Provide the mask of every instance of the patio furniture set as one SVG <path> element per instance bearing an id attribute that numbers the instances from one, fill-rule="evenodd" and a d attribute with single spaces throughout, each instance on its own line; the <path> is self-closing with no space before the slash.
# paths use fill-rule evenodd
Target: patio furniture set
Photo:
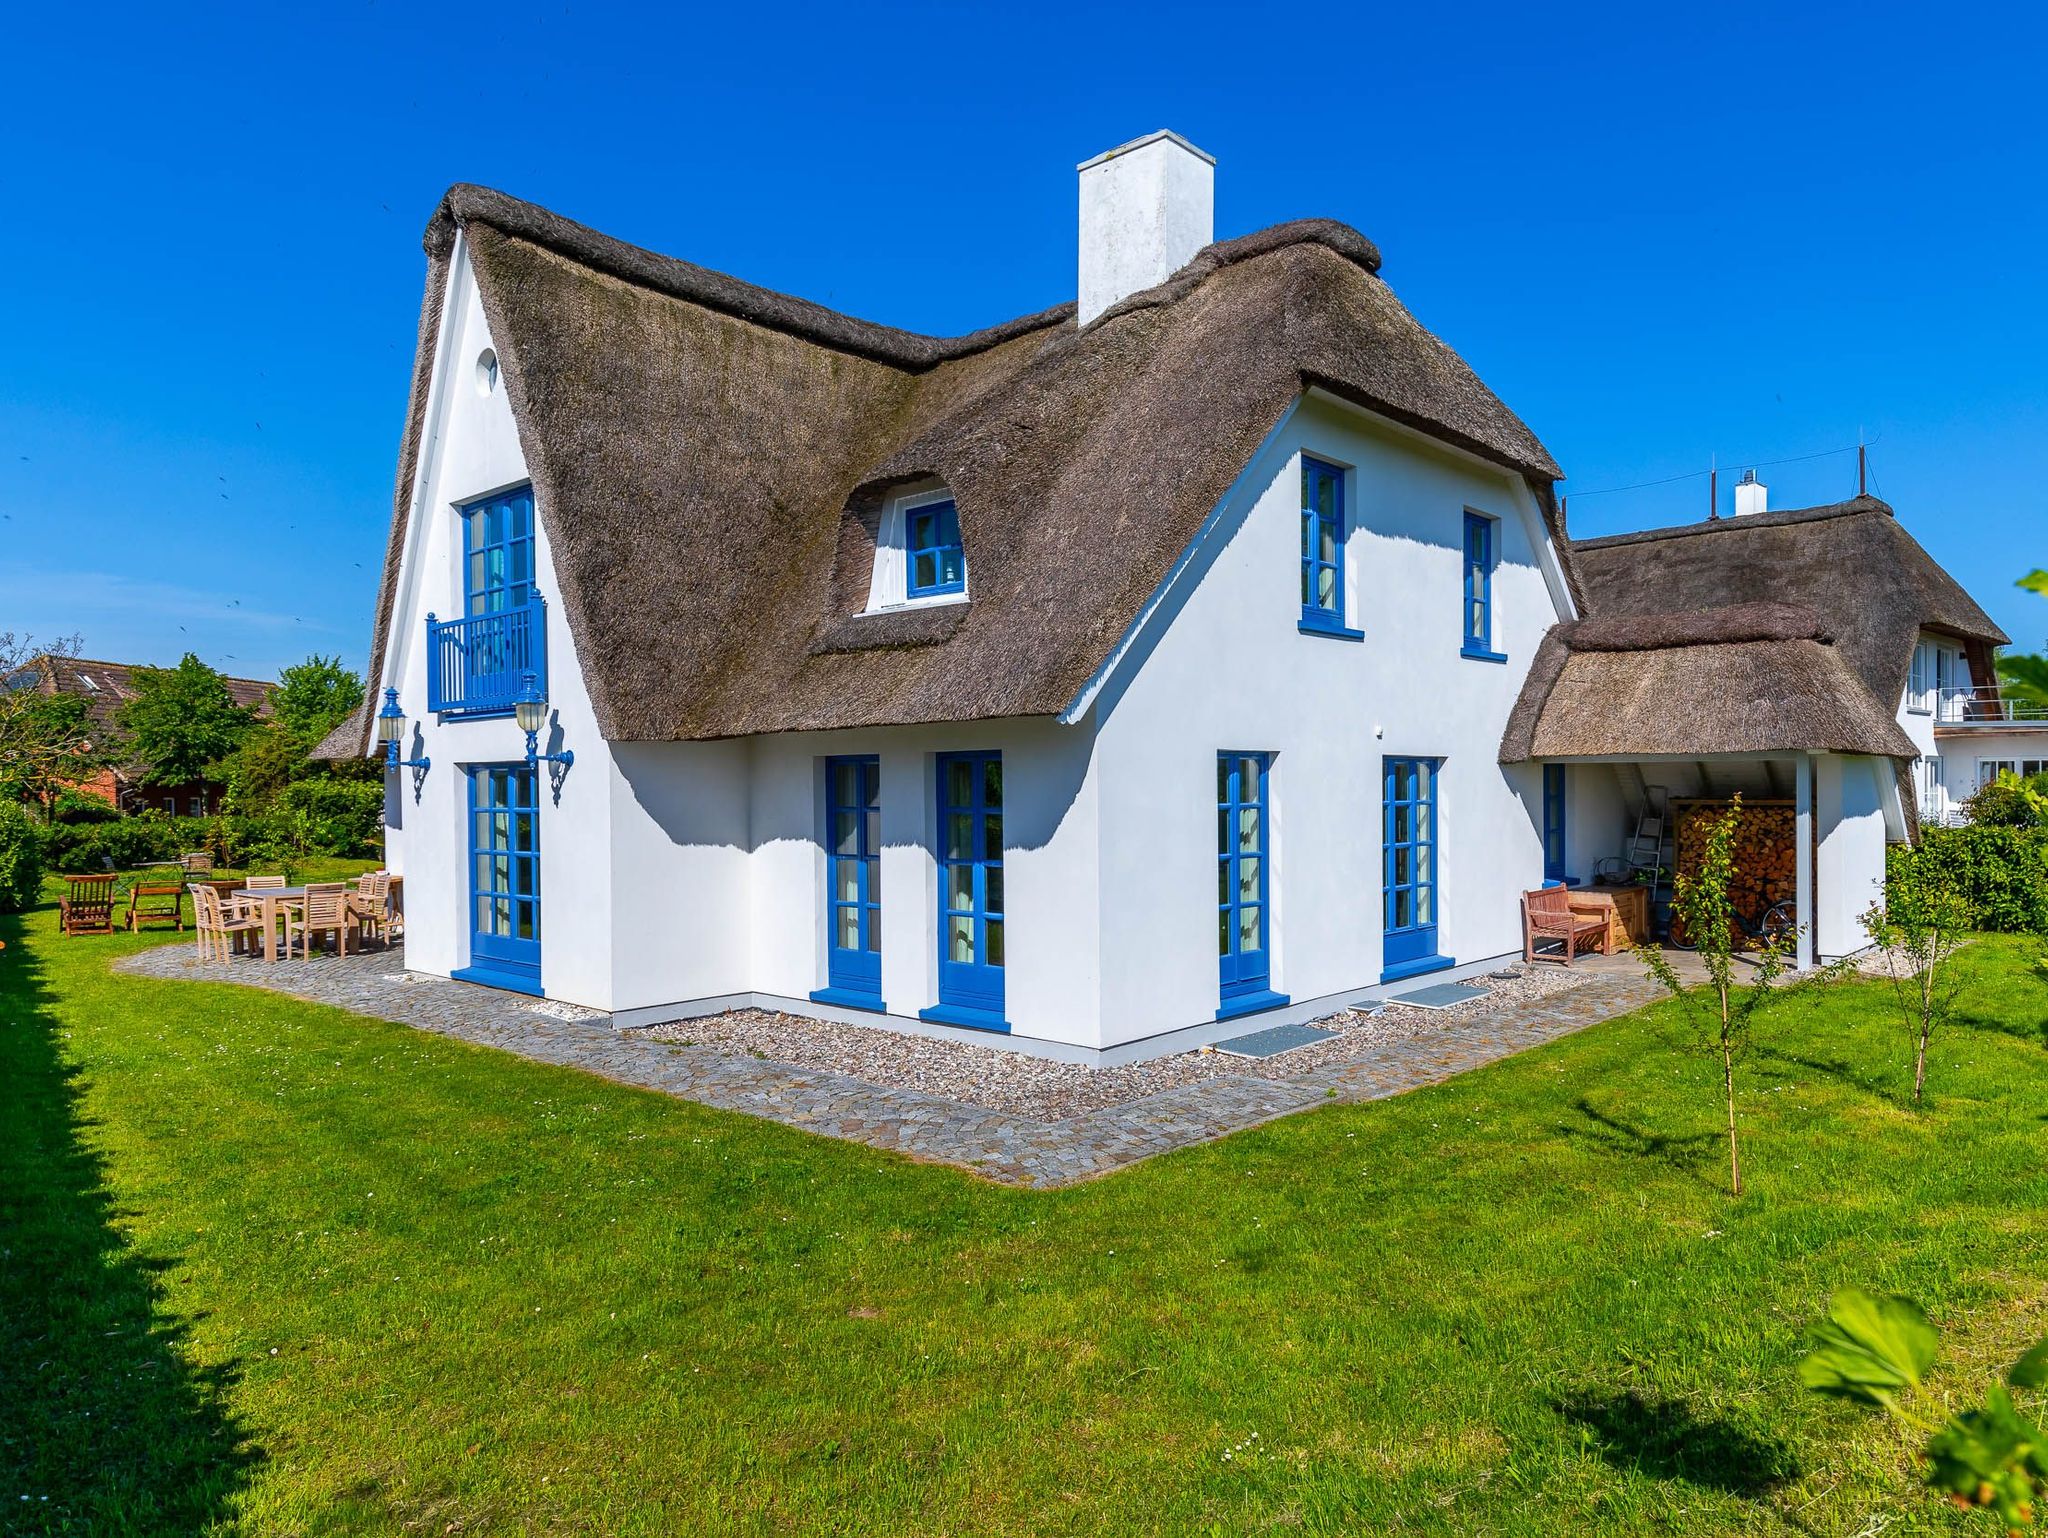
<path id="1" fill-rule="evenodd" d="M 155 922 L 184 930 L 184 894 L 191 892 L 200 958 L 226 961 L 233 956 L 261 954 L 266 961 L 311 955 L 316 945 L 328 943 L 342 956 L 369 943 L 387 944 L 402 930 L 402 879 L 382 870 L 365 874 L 354 881 L 288 885 L 282 875 L 180 882 L 156 880 L 145 870 L 128 890 L 126 925 L 132 932 Z M 59 900 L 60 928 L 65 935 L 114 933 L 119 894 L 116 874 L 101 873 L 64 876 L 66 892 Z M 211 870 L 211 862 L 187 867 L 189 871 Z"/>

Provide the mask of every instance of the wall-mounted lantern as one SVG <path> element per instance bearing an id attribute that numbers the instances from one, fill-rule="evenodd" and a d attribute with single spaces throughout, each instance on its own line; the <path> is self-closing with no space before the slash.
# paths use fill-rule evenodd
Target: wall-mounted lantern
<path id="1" fill-rule="evenodd" d="M 421 783 L 430 766 L 430 759 L 424 755 L 411 759 L 401 758 L 406 719 L 398 701 L 398 693 L 395 687 L 386 687 L 384 704 L 377 716 L 378 738 L 385 750 L 385 766 L 389 771 L 407 767 L 414 772 L 415 800 L 419 799 Z"/>
<path id="2" fill-rule="evenodd" d="M 541 761 L 551 764 L 550 778 L 554 799 L 559 802 L 563 775 L 574 762 L 574 752 L 567 749 L 545 753 L 539 752 L 538 733 L 548 725 L 549 703 L 538 686 L 536 672 L 529 670 L 523 673 L 521 687 L 515 699 L 514 713 L 517 726 L 526 734 L 526 760 L 529 768 L 536 768 Z"/>

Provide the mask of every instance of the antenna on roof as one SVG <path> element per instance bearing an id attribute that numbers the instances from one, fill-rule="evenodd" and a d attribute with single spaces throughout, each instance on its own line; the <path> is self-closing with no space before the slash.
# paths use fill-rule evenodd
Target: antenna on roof
<path id="1" fill-rule="evenodd" d="M 1860 499 L 1867 494 L 1867 450 L 1863 429 L 1859 424 L 1859 439 L 1857 447 L 1857 467 L 1858 483 L 1857 494 Z"/>
<path id="2" fill-rule="evenodd" d="M 1718 479 L 1717 456 L 1710 456 L 1710 480 L 1709 521 L 1718 521 Z"/>

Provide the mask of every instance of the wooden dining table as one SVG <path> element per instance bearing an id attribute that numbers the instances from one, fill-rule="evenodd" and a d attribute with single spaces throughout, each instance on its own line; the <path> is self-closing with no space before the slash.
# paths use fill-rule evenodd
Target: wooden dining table
<path id="1" fill-rule="evenodd" d="M 304 884 L 279 888 L 252 889 L 238 888 L 229 893 L 234 899 L 247 901 L 258 905 L 263 926 L 264 960 L 274 962 L 277 958 L 277 935 L 280 921 L 286 909 L 303 905 L 308 889 Z M 403 878 L 395 876 L 391 879 L 386 908 L 387 921 L 403 918 Z"/>
<path id="2" fill-rule="evenodd" d="M 303 905 L 308 890 L 305 885 L 278 888 L 238 889 L 231 894 L 235 899 L 254 903 L 259 907 L 263 928 L 263 953 L 265 962 L 277 961 L 277 939 L 280 920 L 287 908 L 296 908 Z"/>

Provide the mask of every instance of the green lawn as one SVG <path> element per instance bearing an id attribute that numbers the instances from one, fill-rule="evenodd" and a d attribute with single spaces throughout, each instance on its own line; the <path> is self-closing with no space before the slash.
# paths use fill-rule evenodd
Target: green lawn
<path id="1" fill-rule="evenodd" d="M 1800 1331 L 1835 1284 L 1854 1280 L 1919 1296 L 1944 1326 L 1943 1387 L 1969 1393 L 2048 1323 L 2048 997 L 2025 943 L 1988 939 L 1968 952 L 1967 1021 L 1935 1045 L 1930 1111 L 1906 1108 L 1907 1042 L 1876 985 L 1841 985 L 1763 1026 L 1776 1051 L 1746 1072 L 1749 1195 L 1728 1201 L 1711 1064 L 1668 1048 L 1652 1011 L 1389 1103 L 1324 1109 L 1060 1193 L 1032 1194 L 244 988 L 123 979 L 106 962 L 148 941 L 56 938 L 48 910 L 0 931 L 0 1528 L 29 1532 L 1113 1534 L 1981 1531 L 1916 1492 L 1907 1447 L 1873 1416 L 1802 1395 L 1791 1378 Z"/>

